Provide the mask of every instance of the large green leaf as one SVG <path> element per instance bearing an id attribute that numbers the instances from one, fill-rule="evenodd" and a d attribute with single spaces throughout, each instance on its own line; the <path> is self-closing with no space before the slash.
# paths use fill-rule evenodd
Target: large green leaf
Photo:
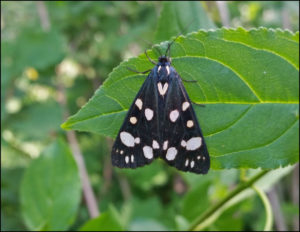
<path id="1" fill-rule="evenodd" d="M 21 197 L 22 211 L 27 227 L 31 230 L 49 230 L 53 231 L 58 230 L 66 230 L 74 221 L 80 201 L 81 193 L 81 186 L 77 167 L 72 155 L 67 145 L 63 141 L 59 140 L 51 145 L 42 153 L 40 157 L 33 161 L 25 173 L 23 181 L 21 185 Z"/>
<path id="2" fill-rule="evenodd" d="M 197 80 L 197 83 L 185 83 L 186 90 L 194 103 L 206 104 L 205 108 L 194 104 L 195 110 L 206 140 L 214 169 L 235 168 L 255 168 L 259 167 L 270 169 L 294 163 L 298 161 L 299 144 L 298 140 L 299 116 L 299 64 L 299 33 L 261 28 L 247 31 L 242 28 L 236 29 L 221 29 L 213 31 L 205 31 L 201 30 L 178 38 L 172 47 L 172 55 L 173 65 L 184 80 Z M 126 69 L 127 66 L 140 70 L 146 70 L 154 66 L 147 59 L 143 53 L 137 58 L 133 58 L 120 64 L 110 75 L 103 85 L 98 89 L 88 103 L 77 113 L 68 119 L 61 127 L 66 128 L 103 134 L 108 136 L 115 137 L 130 105 L 145 79 L 145 75 L 138 75 Z M 159 48 L 166 49 L 166 43 L 161 43 Z M 155 54 L 152 50 L 149 55 L 156 60 Z"/>
<path id="3" fill-rule="evenodd" d="M 38 69 L 48 68 L 49 66 L 57 63 L 63 58 L 66 41 L 62 34 L 55 30 L 47 32 L 37 29 L 28 28 L 24 29 L 16 46 L 16 53 L 17 57 L 16 64 L 22 67 L 30 66 Z"/>

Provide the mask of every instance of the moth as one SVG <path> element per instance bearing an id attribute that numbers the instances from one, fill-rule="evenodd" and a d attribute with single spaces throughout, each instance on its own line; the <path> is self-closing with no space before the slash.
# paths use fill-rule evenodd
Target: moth
<path id="1" fill-rule="evenodd" d="M 156 65 L 155 67 L 142 73 L 150 72 L 136 96 L 130 107 L 114 143 L 112 150 L 112 164 L 120 168 L 137 168 L 149 164 L 158 157 L 164 160 L 170 165 L 184 172 L 191 172 L 201 174 L 206 174 L 210 167 L 210 159 L 206 144 L 203 136 L 189 97 L 183 85 L 182 80 L 175 68 L 171 66 L 171 60 L 170 55 L 167 56 L 171 45 L 175 40 L 169 44 L 165 54 L 160 56 L 157 63 L 150 59 L 146 52 L 145 53 L 149 60 Z"/>

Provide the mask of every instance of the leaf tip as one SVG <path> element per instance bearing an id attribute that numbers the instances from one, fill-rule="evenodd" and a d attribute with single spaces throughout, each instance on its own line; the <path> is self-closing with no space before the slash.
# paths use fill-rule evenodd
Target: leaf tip
<path id="1" fill-rule="evenodd" d="M 67 120 L 66 122 L 62 123 L 60 126 L 62 129 L 67 130 L 71 129 L 69 124 Z"/>

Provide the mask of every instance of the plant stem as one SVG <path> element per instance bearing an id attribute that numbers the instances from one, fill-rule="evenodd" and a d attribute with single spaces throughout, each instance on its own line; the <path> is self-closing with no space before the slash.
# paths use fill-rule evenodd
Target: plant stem
<path id="1" fill-rule="evenodd" d="M 215 213 L 226 203 L 231 199 L 244 190 L 250 187 L 258 180 L 269 172 L 269 170 L 264 170 L 262 171 L 250 179 L 246 182 L 243 182 L 241 183 L 226 197 L 218 203 L 209 208 L 193 222 L 188 230 L 196 230 L 201 227 L 201 223 L 203 222 L 210 217 Z"/>
<path id="2" fill-rule="evenodd" d="M 83 195 L 91 218 L 99 217 L 100 212 L 98 206 L 98 204 L 91 185 L 88 175 L 87 169 L 85 164 L 84 159 L 82 154 L 74 131 L 67 131 L 66 133 L 68 142 L 72 151 L 73 156 L 77 164 L 79 170 L 79 174 L 83 190 Z M 48 16 L 48 11 L 44 1 L 37 1 L 37 9 L 40 19 L 41 26 L 44 31 L 49 31 L 51 28 L 51 24 L 50 20 Z M 58 81 L 58 92 L 60 97 L 58 101 L 64 111 L 64 121 L 69 117 L 69 113 L 67 107 L 67 103 L 65 90 L 64 86 L 61 81 Z"/>
<path id="3" fill-rule="evenodd" d="M 273 220 L 273 215 L 271 206 L 268 198 L 264 192 L 261 189 L 254 185 L 252 185 L 252 188 L 256 191 L 258 195 L 261 199 L 264 205 L 264 206 L 266 213 L 266 221 L 264 229 L 264 231 L 270 231 L 272 230 Z"/>
<path id="4" fill-rule="evenodd" d="M 49 31 L 51 27 L 50 20 L 49 21 L 48 11 L 44 2 L 45 1 L 38 1 L 36 2 L 37 10 L 37 11 L 39 15 L 41 25 L 44 31 Z"/>
<path id="5" fill-rule="evenodd" d="M 95 217 L 99 216 L 100 212 L 98 206 L 98 204 L 91 185 L 85 163 L 74 131 L 66 131 L 67 138 L 73 155 L 78 167 L 82 186 L 83 190 L 83 194 L 89 213 L 91 218 L 95 218 Z M 66 98 L 65 89 L 62 83 L 60 82 L 59 81 L 58 87 L 58 91 L 60 94 L 60 98 L 59 102 L 61 105 L 64 111 L 64 120 L 65 120 L 69 117 L 69 113 L 66 104 Z"/>

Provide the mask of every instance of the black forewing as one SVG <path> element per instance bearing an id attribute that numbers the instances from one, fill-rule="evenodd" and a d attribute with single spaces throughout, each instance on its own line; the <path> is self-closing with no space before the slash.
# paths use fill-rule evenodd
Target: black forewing
<path id="1" fill-rule="evenodd" d="M 170 165 L 175 167 L 180 170 L 203 174 L 207 173 L 210 167 L 210 160 L 207 148 L 200 128 L 194 111 L 192 107 L 192 104 L 177 72 L 172 67 L 169 79 L 169 88 L 165 97 L 164 108 L 161 125 L 163 136 L 163 141 L 168 141 L 168 149 L 172 147 L 176 148 L 177 152 L 174 160 L 170 160 L 166 159 L 167 149 L 161 153 L 161 157 Z M 181 146 L 182 141 L 188 142 L 192 138 L 197 138 L 201 136 L 201 146 L 194 150 L 187 150 L 187 146 Z M 179 117 L 175 122 L 171 122 L 170 117 L 170 112 L 177 109 L 179 112 Z M 183 112 L 182 106 L 183 102 L 187 102 L 191 105 Z M 193 127 L 188 127 L 187 123 L 190 119 L 193 123 Z"/>
<path id="2" fill-rule="evenodd" d="M 126 117 L 116 139 L 112 149 L 112 164 L 121 168 L 134 168 L 138 167 L 143 166 L 150 163 L 158 156 L 158 152 L 152 148 L 153 140 L 159 141 L 158 114 L 158 102 L 156 82 L 157 82 L 154 70 L 152 70 L 149 74 L 138 93 L 129 109 Z M 120 132 L 126 132 L 131 134 L 135 139 L 139 137 L 139 143 L 135 143 L 133 147 L 127 146 L 121 141 L 120 136 Z M 153 154 L 153 158 L 146 158 L 143 149 L 144 146 L 148 146 L 148 149 L 152 149 Z M 145 110 L 147 107 L 153 111 L 153 117 L 151 120 L 147 120 L 145 116 Z M 142 107 L 140 110 L 136 103 L 137 98 L 142 101 Z M 130 121 L 130 117 L 134 117 L 138 120 L 134 125 Z"/>

